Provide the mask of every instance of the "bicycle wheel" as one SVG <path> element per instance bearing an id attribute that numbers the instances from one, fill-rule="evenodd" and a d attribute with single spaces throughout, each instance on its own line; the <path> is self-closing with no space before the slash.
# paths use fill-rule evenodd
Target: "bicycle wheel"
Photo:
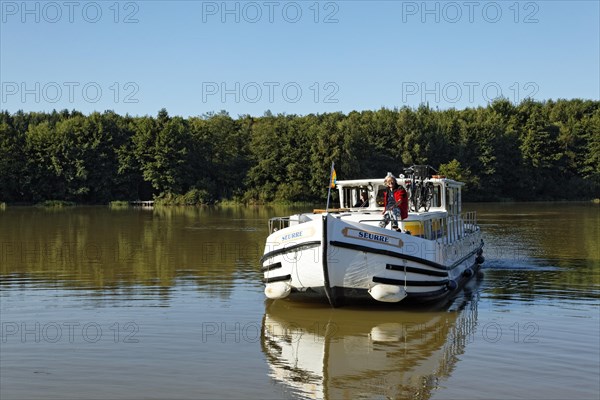
<path id="1" fill-rule="evenodd" d="M 424 209 L 425 212 L 429 211 L 429 210 L 431 206 L 433 195 L 433 186 L 431 183 L 427 183 L 423 189 L 423 193 L 422 202 L 421 204 Z"/>
<path id="2" fill-rule="evenodd" d="M 420 195 L 419 197 L 420 190 L 420 186 L 417 184 L 413 186 L 411 186 L 410 198 L 409 196 L 411 211 L 416 212 L 418 212 L 420 203 Z"/>

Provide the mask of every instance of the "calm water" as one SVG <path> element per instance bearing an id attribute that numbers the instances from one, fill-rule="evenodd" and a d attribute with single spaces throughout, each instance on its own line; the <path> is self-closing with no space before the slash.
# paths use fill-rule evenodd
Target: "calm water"
<path id="1" fill-rule="evenodd" d="M 590 204 L 472 204 L 464 208 L 477 210 L 486 243 L 483 276 L 446 304 L 426 309 L 330 309 L 327 305 L 265 301 L 258 271 L 269 216 L 289 214 L 289 209 L 262 208 L 122 210 L 94 207 L 53 210 L 10 207 L 0 213 L 0 399 L 214 399 L 384 398 L 451 399 L 599 399 L 600 388 L 600 207 Z"/>

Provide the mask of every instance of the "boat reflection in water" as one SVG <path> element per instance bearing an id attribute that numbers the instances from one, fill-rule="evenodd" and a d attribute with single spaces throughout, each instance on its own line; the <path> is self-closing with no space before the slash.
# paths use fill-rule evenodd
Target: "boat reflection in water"
<path id="1" fill-rule="evenodd" d="M 321 305 L 299 304 L 294 302 L 276 301 L 268 303 L 262 326 L 261 344 L 270 368 L 270 375 L 276 381 L 285 385 L 284 390 L 291 392 L 293 396 L 322 399 L 357 398 L 397 398 L 428 399 L 443 380 L 449 377 L 457 361 L 457 355 L 463 354 L 466 344 L 473 340 L 477 316 L 476 301 L 463 298 L 442 310 L 432 311 L 417 310 L 363 309 L 323 309 Z"/>

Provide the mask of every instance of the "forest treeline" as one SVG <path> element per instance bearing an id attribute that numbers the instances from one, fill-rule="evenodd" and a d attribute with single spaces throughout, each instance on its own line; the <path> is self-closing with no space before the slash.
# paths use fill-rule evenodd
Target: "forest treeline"
<path id="1" fill-rule="evenodd" d="M 460 110 L 435 110 L 424 105 L 415 109 L 409 108 L 299 116 L 266 113 L 262 117 L 240 116 L 234 119 L 224 112 L 186 118 L 170 116 L 164 108 L 155 117 L 119 115 L 111 111 L 86 115 L 76 111 L 0 113 L 0 202 L 35 203 L 50 199 L 101 205 L 110 201 L 156 198 L 171 203 L 204 204 L 225 200 L 248 202 L 323 201 L 326 197 L 331 162 L 335 161 L 338 179 L 384 177 L 388 171 L 398 174 L 406 167 L 415 164 L 429 164 L 445 175 L 466 182 L 464 197 L 467 201 L 588 199 L 600 197 L 600 102 L 590 100 L 524 101 L 516 105 L 503 98 L 483 107 Z"/>

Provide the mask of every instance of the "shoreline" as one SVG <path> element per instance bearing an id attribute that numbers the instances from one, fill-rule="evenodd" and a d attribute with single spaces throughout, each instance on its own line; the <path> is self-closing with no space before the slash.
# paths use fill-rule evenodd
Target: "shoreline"
<path id="1" fill-rule="evenodd" d="M 59 208 L 82 207 L 106 207 L 118 209 L 119 208 L 146 208 L 177 207 L 200 207 L 207 208 L 230 207 L 272 207 L 276 206 L 299 207 L 322 207 L 322 204 L 317 202 L 269 202 L 253 203 L 233 201 L 234 200 L 221 201 L 208 204 L 173 204 L 161 202 L 145 201 L 112 201 L 108 203 L 78 203 L 60 200 L 51 200 L 39 203 L 21 202 L 16 203 L 0 202 L 0 210 L 4 210 L 11 207 Z M 465 204 L 482 204 L 501 203 L 505 204 L 514 203 L 588 203 L 600 205 L 600 198 L 593 199 L 565 200 L 566 199 L 530 201 L 506 199 L 487 201 L 465 201 Z M 133 203 L 154 203 L 146 205 L 139 205 Z"/>

